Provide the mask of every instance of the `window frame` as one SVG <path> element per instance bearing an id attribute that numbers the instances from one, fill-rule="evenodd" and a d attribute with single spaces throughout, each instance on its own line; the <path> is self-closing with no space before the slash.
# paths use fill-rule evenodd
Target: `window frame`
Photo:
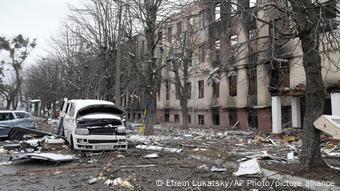
<path id="1" fill-rule="evenodd" d="M 198 97 L 199 99 L 204 98 L 204 80 L 199 80 L 198 83 L 198 89 L 199 93 L 198 91 Z"/>
<path id="2" fill-rule="evenodd" d="M 205 119 L 204 115 L 198 114 L 198 125 L 205 125 L 205 120 L 204 117 Z"/>
<path id="3" fill-rule="evenodd" d="M 235 74 L 230 74 L 232 75 L 228 76 L 229 93 L 230 98 L 231 97 L 233 97 L 237 96 L 237 75 Z"/>
<path id="4" fill-rule="evenodd" d="M 214 13 L 215 21 L 217 21 L 221 19 L 221 3 L 216 3 L 214 6 Z"/>

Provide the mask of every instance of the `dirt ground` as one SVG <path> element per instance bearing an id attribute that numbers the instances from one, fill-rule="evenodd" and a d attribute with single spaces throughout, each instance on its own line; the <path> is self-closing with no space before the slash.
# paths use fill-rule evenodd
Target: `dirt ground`
<path id="1" fill-rule="evenodd" d="M 225 137 L 209 132 L 204 136 L 193 133 L 189 136 L 185 136 L 189 131 L 179 131 L 161 128 L 156 130 L 156 134 L 168 137 L 160 140 L 152 139 L 152 143 L 168 147 L 184 149 L 179 153 L 169 153 L 161 151 L 158 158 L 145 159 L 144 156 L 155 152 L 134 148 L 139 142 L 131 142 L 127 151 L 120 151 L 88 153 L 73 152 L 69 150 L 59 151 L 63 153 L 70 153 L 79 159 L 72 162 L 58 164 L 44 161 L 29 161 L 0 166 L 0 190 L 30 190 L 34 191 L 45 190 L 115 190 L 254 190 L 308 190 L 299 187 L 285 186 L 280 186 L 279 181 L 268 179 L 258 175 L 254 176 L 237 177 L 232 174 L 237 170 L 237 160 L 265 150 L 269 155 L 285 158 L 290 149 L 281 139 L 273 139 L 277 144 L 254 142 L 248 140 L 254 140 L 254 134 L 245 135 L 239 134 L 231 134 Z M 321 170 L 311 173 L 304 171 L 299 163 L 283 163 L 276 160 L 260 159 L 259 161 L 261 168 L 278 171 L 283 174 L 288 174 L 317 180 L 334 181 L 336 185 L 340 187 L 340 173 L 332 170 Z M 96 182 L 90 184 L 89 179 L 103 177 L 112 180 L 119 178 L 122 183 L 117 186 L 104 184 L 106 180 L 98 178 Z M 40 127 L 46 131 L 54 131 L 55 127 L 47 125 L 45 121 L 41 121 Z M 326 159 L 335 166 L 340 166 L 339 158 Z M 211 172 L 213 166 L 227 169 L 223 172 Z M 0 162 L 9 160 L 8 156 L 4 153 L 0 153 Z M 298 142 L 288 144 L 294 146 L 298 145 Z M 3 139 L 0 145 L 7 144 Z"/>

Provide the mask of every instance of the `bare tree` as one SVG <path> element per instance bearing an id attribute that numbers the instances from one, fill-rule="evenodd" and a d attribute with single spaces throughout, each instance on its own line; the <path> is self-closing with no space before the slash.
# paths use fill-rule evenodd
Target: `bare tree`
<path id="1" fill-rule="evenodd" d="M 187 7 L 183 8 L 183 14 L 179 13 L 178 12 L 177 17 L 168 21 L 168 25 L 172 25 L 176 24 L 177 28 L 176 36 L 174 34 L 174 40 L 167 40 L 170 41 L 169 46 L 162 47 L 166 53 L 165 63 L 167 62 L 169 70 L 173 73 L 174 77 L 175 91 L 176 97 L 180 102 L 182 117 L 182 127 L 187 129 L 188 125 L 188 118 L 189 114 L 188 107 L 188 99 L 190 99 L 191 89 L 191 85 L 189 79 L 192 74 L 193 68 L 193 57 L 200 54 L 196 51 L 199 47 L 200 35 L 201 29 L 198 22 L 194 22 L 195 18 L 199 17 L 199 14 L 195 14 L 190 11 L 188 13 L 186 9 L 190 10 L 195 8 L 194 4 Z M 168 70 L 164 71 L 167 72 Z"/>
<path id="2" fill-rule="evenodd" d="M 8 96 L 12 96 L 8 99 L 12 104 L 13 109 L 17 108 L 18 101 L 20 100 L 21 103 L 23 103 L 22 94 L 21 95 L 22 86 L 21 88 L 22 82 L 22 77 L 21 75 L 24 62 L 32 50 L 35 48 L 36 44 L 36 39 L 31 40 L 30 42 L 29 38 L 24 38 L 20 33 L 19 35 L 12 39 L 13 40 L 8 40 L 4 38 L 0 38 L 0 49 L 2 49 L 8 52 L 9 54 L 9 60 L 3 60 L 2 63 L 7 63 L 11 65 L 14 70 L 16 79 L 15 80 L 15 86 L 13 91 L 14 92 L 9 90 L 14 88 L 7 88 L 8 92 L 12 92 L 12 93 L 6 95 Z M 9 84 L 8 84 L 3 87 L 9 87 Z"/>
<path id="3" fill-rule="evenodd" d="M 169 15 L 171 15 L 177 11 L 179 7 L 183 6 L 186 2 L 177 4 L 177 1 L 155 0 L 129 0 L 128 3 L 130 7 L 132 17 L 135 18 L 136 29 L 141 28 L 143 34 L 146 40 L 146 53 L 143 59 L 143 69 L 141 70 L 139 75 L 144 79 L 143 86 L 144 93 L 146 105 L 146 113 L 145 134 L 149 135 L 153 134 L 153 124 L 155 123 L 156 115 L 157 102 L 156 97 L 156 90 L 157 90 L 161 80 L 161 70 L 164 66 L 161 60 L 157 59 L 155 52 L 157 45 L 160 39 L 159 40 L 158 32 L 161 31 L 164 24 L 169 19 Z"/>
<path id="4" fill-rule="evenodd" d="M 263 36 L 252 39 L 248 39 L 247 43 L 254 41 L 262 41 L 264 46 L 259 48 L 257 54 L 265 55 L 269 61 L 269 71 L 270 81 L 269 91 L 275 94 L 283 89 L 278 88 L 279 82 L 276 66 L 278 62 L 285 61 L 277 55 L 278 50 L 283 51 L 290 47 L 290 51 L 293 52 L 297 49 L 301 48 L 302 52 L 302 61 L 306 76 L 306 92 L 305 113 L 303 127 L 303 142 L 301 154 L 301 160 L 308 168 L 320 167 L 325 164 L 321 157 L 320 148 L 320 131 L 313 126 L 313 122 L 323 113 L 325 93 L 326 92 L 323 80 L 322 73 L 321 55 L 329 59 L 330 63 L 338 64 L 331 60 L 329 54 L 333 52 L 339 52 L 339 44 L 337 39 L 338 33 L 334 29 L 338 25 L 332 22 L 331 17 L 335 17 L 339 10 L 336 10 L 336 1 L 330 1 L 324 2 L 308 0 L 294 1 L 295 0 L 269 1 L 264 1 L 258 2 L 257 7 L 249 9 L 249 2 L 239 1 L 231 1 L 228 0 L 216 2 L 208 1 L 203 1 L 203 4 L 213 7 L 218 3 L 225 7 L 221 13 L 222 17 L 223 26 L 230 26 L 232 15 L 236 15 L 242 13 L 241 21 L 246 25 L 245 18 L 250 17 L 258 23 L 258 26 L 268 27 L 270 31 L 269 36 Z M 228 53 L 223 63 L 226 70 L 230 69 L 232 65 L 229 58 L 235 58 L 235 54 L 242 55 L 243 47 L 248 47 L 240 45 L 238 49 Z M 267 17 L 257 15 L 256 12 L 264 11 L 267 15 Z M 248 56 L 238 56 L 238 60 L 247 59 Z M 293 42 L 297 42 L 296 47 L 292 46 Z"/>

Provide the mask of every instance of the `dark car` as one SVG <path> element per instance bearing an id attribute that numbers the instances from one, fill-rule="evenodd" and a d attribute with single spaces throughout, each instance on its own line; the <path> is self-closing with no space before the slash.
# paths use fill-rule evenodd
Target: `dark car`
<path id="1" fill-rule="evenodd" d="M 7 137 L 10 130 L 10 128 L 1 127 L 1 125 L 7 126 L 10 127 L 20 127 L 24 128 L 35 129 L 35 124 L 33 116 L 28 113 L 24 111 L 18 111 L 2 110 L 4 111 L 0 111 L 0 137 Z"/>

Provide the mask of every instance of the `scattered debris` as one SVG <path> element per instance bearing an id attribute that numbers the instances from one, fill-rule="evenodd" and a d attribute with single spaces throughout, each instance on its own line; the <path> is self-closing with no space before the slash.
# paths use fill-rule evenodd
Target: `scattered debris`
<path id="1" fill-rule="evenodd" d="M 50 126 L 51 125 L 57 126 L 59 122 L 59 119 L 55 119 L 49 118 L 47 122 Z"/>
<path id="2" fill-rule="evenodd" d="M 134 187 L 127 179 L 123 180 L 121 178 L 117 178 L 113 180 L 109 179 L 108 179 L 103 183 L 108 186 L 114 185 L 112 186 L 116 187 L 119 187 L 131 190 L 134 190 Z"/>
<path id="3" fill-rule="evenodd" d="M 204 136 L 205 135 L 201 135 L 193 138 L 196 140 L 198 140 L 203 138 Z"/>
<path id="4" fill-rule="evenodd" d="M 123 188 L 129 189 L 130 190 L 134 190 L 134 186 L 129 182 L 130 181 L 124 180 L 119 186 Z"/>
<path id="5" fill-rule="evenodd" d="M 297 151 L 296 147 L 292 145 L 288 145 L 290 144 L 286 145 L 293 150 L 296 151 Z"/>
<path id="6" fill-rule="evenodd" d="M 97 162 L 97 160 L 95 159 L 89 159 L 91 160 L 87 161 L 87 163 L 92 164 Z"/>
<path id="7" fill-rule="evenodd" d="M 59 170 L 57 170 L 57 171 L 52 174 L 61 174 L 63 172 Z"/>
<path id="8" fill-rule="evenodd" d="M 268 136 L 268 139 L 273 145 L 278 146 L 278 144 L 270 138 Z"/>
<path id="9" fill-rule="evenodd" d="M 54 150 L 60 150 L 65 148 L 66 147 L 64 139 L 58 138 L 56 138 L 53 136 L 49 137 L 47 137 L 41 141 L 41 143 L 42 149 L 47 150 L 51 149 Z"/>
<path id="10" fill-rule="evenodd" d="M 26 143 L 27 144 L 31 147 L 38 147 L 39 146 L 39 142 L 43 139 L 29 139 L 31 140 L 26 140 L 21 143 Z"/>
<path id="11" fill-rule="evenodd" d="M 7 166 L 12 164 L 12 161 L 7 161 L 9 162 L 3 161 L 5 162 L 0 162 L 0 166 Z"/>
<path id="12" fill-rule="evenodd" d="M 184 136 L 183 134 L 184 138 L 190 139 L 194 137 L 193 136 L 192 134 L 184 134 Z"/>
<path id="13" fill-rule="evenodd" d="M 46 136 L 50 136 L 53 134 L 45 132 L 33 129 L 24 128 L 18 127 L 12 127 L 8 134 L 8 138 L 11 140 L 23 140 L 25 134 L 26 135 L 32 135 L 34 137 L 42 137 L 48 135 Z"/>
<path id="14" fill-rule="evenodd" d="M 256 135 L 254 139 L 258 144 L 263 143 L 272 143 L 269 139 L 269 137 L 267 137 L 265 138 L 259 135 Z"/>
<path id="15" fill-rule="evenodd" d="M 246 156 L 246 158 L 251 159 L 255 158 L 259 160 L 275 160 L 279 162 L 286 162 L 286 159 L 281 157 L 270 155 L 268 153 L 265 149 L 263 152 L 262 150 L 260 154 L 250 155 L 252 156 Z"/>
<path id="16" fill-rule="evenodd" d="M 336 148 L 336 145 L 329 143 L 325 145 L 324 148 L 325 149 L 331 149 Z"/>
<path id="17" fill-rule="evenodd" d="M 231 129 L 235 129 L 239 123 L 239 121 L 237 121 L 231 128 Z"/>
<path id="18" fill-rule="evenodd" d="M 287 154 L 287 160 L 290 161 L 294 161 L 300 159 L 297 157 L 297 153 L 295 152 L 290 152 L 288 153 Z"/>
<path id="19" fill-rule="evenodd" d="M 16 153 L 12 154 L 13 159 L 16 160 L 28 159 L 29 160 L 43 160 L 57 162 L 65 162 L 74 160 L 73 156 L 72 155 L 68 155 L 52 153 Z"/>
<path id="20" fill-rule="evenodd" d="M 227 131 L 223 134 L 230 135 L 238 135 L 245 136 L 249 136 L 254 134 L 254 132 L 248 131 L 239 131 L 235 130 L 233 131 Z"/>
<path id="21" fill-rule="evenodd" d="M 108 179 L 103 183 L 108 186 L 114 185 L 112 186 L 116 187 L 125 188 L 125 189 L 134 190 L 134 187 L 127 179 L 123 180 L 121 178 L 117 178 L 113 180 L 109 179 Z"/>
<path id="22" fill-rule="evenodd" d="M 3 145 L 3 149 L 6 150 L 10 151 L 11 150 L 21 149 L 20 148 L 21 144 L 19 143 L 11 143 L 13 144 L 9 144 Z"/>
<path id="23" fill-rule="evenodd" d="M 154 143 L 152 144 L 157 144 L 158 142 L 173 139 L 183 139 L 178 137 L 162 136 L 146 136 L 137 134 L 133 134 L 128 137 L 128 141 L 137 143 L 141 143 L 149 145 L 149 144 Z"/>
<path id="24" fill-rule="evenodd" d="M 285 135 L 281 138 L 285 141 L 288 142 L 288 143 L 297 141 L 297 140 L 295 136 Z"/>
<path id="25" fill-rule="evenodd" d="M 329 156 L 334 157 L 340 157 L 340 152 L 334 153 L 336 152 L 331 152 L 326 154 Z"/>
<path id="26" fill-rule="evenodd" d="M 147 165 L 142 165 L 128 166 L 121 166 L 121 168 L 140 168 L 153 167 L 157 167 L 157 165 L 151 164 Z"/>
<path id="27" fill-rule="evenodd" d="M 261 174 L 261 170 L 256 158 L 243 162 L 240 162 L 238 171 L 233 173 L 236 176 L 248 175 Z"/>
<path id="28" fill-rule="evenodd" d="M 208 149 L 200 148 L 197 148 L 193 149 L 193 151 L 206 151 Z"/>
<path id="29" fill-rule="evenodd" d="M 151 145 L 138 145 L 135 147 L 141 149 L 145 150 L 149 150 L 162 151 L 173 153 L 179 153 L 183 150 L 182 149 L 170 148 L 163 147 Z"/>
<path id="30" fill-rule="evenodd" d="M 228 170 L 224 167 L 222 168 L 220 168 L 213 166 L 210 171 L 213 172 L 224 172 Z"/>
<path id="31" fill-rule="evenodd" d="M 116 155 L 116 158 L 125 158 L 125 156 L 120 154 Z"/>
<path id="32" fill-rule="evenodd" d="M 103 183 L 108 186 L 109 186 L 113 184 L 115 182 L 113 180 L 109 179 L 108 179 Z"/>
<path id="33" fill-rule="evenodd" d="M 118 186 L 119 185 L 123 182 L 121 178 L 117 178 L 115 179 L 114 179 L 112 183 L 113 183 L 114 186 Z"/>
<path id="34" fill-rule="evenodd" d="M 333 136 L 334 139 L 336 139 L 340 140 L 340 116 L 326 115 L 322 115 L 313 123 L 316 128 L 332 136 Z"/>
<path id="35" fill-rule="evenodd" d="M 154 153 L 146 155 L 142 158 L 158 158 L 159 157 L 158 153 Z"/>
<path id="36" fill-rule="evenodd" d="M 205 164 L 202 165 L 196 168 L 199 168 L 197 169 L 208 171 L 209 169 L 209 167 Z"/>
<path id="37" fill-rule="evenodd" d="M 97 182 L 98 178 L 91 178 L 88 182 L 89 184 L 93 184 Z"/>

